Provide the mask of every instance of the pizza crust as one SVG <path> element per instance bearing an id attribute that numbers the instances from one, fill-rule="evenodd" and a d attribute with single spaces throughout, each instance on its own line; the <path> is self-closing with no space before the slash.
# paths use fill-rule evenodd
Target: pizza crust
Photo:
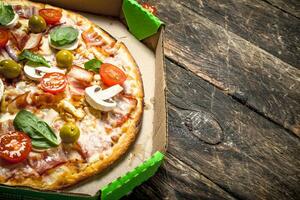
<path id="1" fill-rule="evenodd" d="M 0 179 L 0 183 L 13 186 L 25 186 L 43 190 L 56 190 L 73 185 L 91 176 L 99 173 L 113 164 L 117 160 L 124 155 L 134 141 L 141 127 L 141 122 L 143 114 L 144 104 L 144 96 L 143 85 L 141 75 L 138 67 L 127 48 L 123 43 L 120 43 L 120 48 L 122 51 L 121 57 L 125 58 L 131 63 L 130 67 L 135 79 L 137 92 L 134 96 L 137 100 L 137 105 L 131 113 L 131 117 L 120 127 L 124 132 L 116 144 L 113 146 L 111 155 L 92 163 L 74 162 L 68 162 L 53 169 L 49 170 L 44 174 L 37 178 L 27 177 L 29 178 L 17 178 L 19 179 L 12 178 L 4 182 Z M 57 8 L 53 6 L 44 4 L 30 2 L 26 0 L 4 0 L 4 2 L 11 4 L 34 6 L 41 8 L 48 7 Z M 63 12 L 66 12 L 73 16 L 91 24 L 94 26 L 99 28 L 106 38 L 110 38 L 111 43 L 117 41 L 110 35 L 92 22 L 80 15 L 69 11 L 63 10 Z"/>

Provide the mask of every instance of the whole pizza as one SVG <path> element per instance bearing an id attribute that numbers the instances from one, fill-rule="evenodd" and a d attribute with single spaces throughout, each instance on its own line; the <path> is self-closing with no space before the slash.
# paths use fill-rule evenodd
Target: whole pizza
<path id="1" fill-rule="evenodd" d="M 73 12 L 48 5 L 22 0 L 5 0 L 0 2 L 0 96 L 1 100 L 0 127 L 0 184 L 24 186 L 41 189 L 58 189 L 72 185 L 103 170 L 108 167 L 125 153 L 133 142 L 139 130 L 143 111 L 143 85 L 138 67 L 124 44 L 116 40 L 102 29 L 87 19 Z"/>

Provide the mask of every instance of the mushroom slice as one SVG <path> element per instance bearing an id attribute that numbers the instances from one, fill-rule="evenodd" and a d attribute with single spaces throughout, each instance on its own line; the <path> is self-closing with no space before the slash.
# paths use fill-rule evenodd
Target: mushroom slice
<path id="1" fill-rule="evenodd" d="M 94 85 L 95 86 L 91 86 L 85 89 L 85 93 L 86 101 L 95 109 L 103 111 L 109 111 L 113 109 L 117 106 L 117 103 L 111 99 L 111 98 L 120 93 L 124 89 L 119 85 L 115 85 L 107 89 L 103 90 L 102 90 L 100 86 Z"/>
<path id="2" fill-rule="evenodd" d="M 64 74 L 65 72 L 66 71 L 55 68 L 43 67 L 45 66 L 38 67 L 34 67 L 29 65 L 25 65 L 24 68 L 25 75 L 30 79 L 37 81 L 38 81 L 47 73 L 57 72 L 62 73 Z"/>

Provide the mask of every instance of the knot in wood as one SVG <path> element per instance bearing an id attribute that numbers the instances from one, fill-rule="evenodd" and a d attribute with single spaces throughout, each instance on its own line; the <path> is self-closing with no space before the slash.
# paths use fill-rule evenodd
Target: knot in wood
<path id="1" fill-rule="evenodd" d="M 184 123 L 187 128 L 191 133 L 202 141 L 209 144 L 215 145 L 221 142 L 223 138 L 223 131 L 221 127 L 215 118 L 210 114 L 204 111 L 193 111 L 189 112 L 185 112 L 184 115 Z"/>

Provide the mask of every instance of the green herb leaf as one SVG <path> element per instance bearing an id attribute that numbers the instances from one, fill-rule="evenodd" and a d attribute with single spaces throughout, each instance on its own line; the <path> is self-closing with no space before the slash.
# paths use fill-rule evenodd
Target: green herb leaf
<path id="1" fill-rule="evenodd" d="M 58 46 L 62 46 L 73 43 L 78 38 L 79 32 L 78 30 L 72 27 L 68 26 L 66 27 L 60 27 L 53 29 L 50 34 L 51 42 L 53 45 Z"/>
<path id="2" fill-rule="evenodd" d="M 15 14 L 11 5 L 4 5 L 3 2 L 0 2 L 0 25 L 6 25 L 12 21 L 14 19 L 15 15 Z"/>
<path id="3" fill-rule="evenodd" d="M 102 64 L 103 63 L 99 60 L 97 59 L 93 59 L 88 61 L 84 64 L 84 68 L 87 70 L 93 71 L 95 72 L 99 72 L 100 67 Z"/>
<path id="4" fill-rule="evenodd" d="M 33 53 L 32 52 L 28 50 L 24 50 L 19 56 L 20 57 L 18 57 L 20 61 L 25 59 L 32 62 L 39 64 L 42 64 L 48 67 L 52 67 L 50 65 L 43 56 Z"/>
<path id="5" fill-rule="evenodd" d="M 42 149 L 54 147 L 59 145 L 58 139 L 57 137 L 49 125 L 45 122 L 36 117 L 35 115 L 30 112 L 26 110 L 21 110 L 16 116 L 13 122 L 15 129 L 24 132 L 29 135 L 32 141 L 32 143 L 33 147 Z"/>

